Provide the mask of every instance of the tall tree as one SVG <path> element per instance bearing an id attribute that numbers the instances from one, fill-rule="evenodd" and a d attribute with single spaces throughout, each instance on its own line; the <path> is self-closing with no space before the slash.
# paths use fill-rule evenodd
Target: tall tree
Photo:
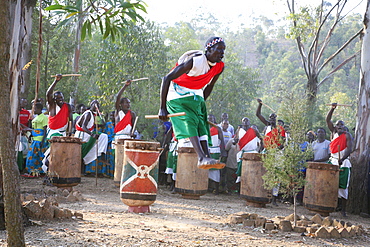
<path id="1" fill-rule="evenodd" d="M 299 14 L 296 10 L 295 0 L 287 0 L 287 4 L 290 14 L 289 18 L 291 19 L 292 25 L 290 37 L 296 40 L 297 45 L 307 79 L 306 92 L 309 106 L 309 109 L 315 109 L 316 99 L 318 88 L 322 83 L 328 79 L 331 75 L 345 64 L 357 55 L 353 54 L 343 61 L 333 66 L 333 69 L 327 72 L 327 74 L 319 78 L 320 75 L 335 57 L 341 52 L 354 40 L 359 36 L 362 31 L 362 29 L 355 32 L 352 37 L 348 40 L 338 49 L 330 55 L 325 56 L 325 52 L 330 43 L 333 33 L 344 17 L 342 13 L 347 0 L 339 0 L 331 7 L 327 2 L 322 1 L 319 7 L 314 10 L 315 16 L 312 17 L 308 7 L 301 8 Z"/>
<path id="2" fill-rule="evenodd" d="M 4 194 L 4 203 L 5 217 L 7 232 L 7 242 L 8 246 L 25 246 L 23 222 L 22 221 L 20 193 L 19 180 L 19 171 L 16 163 L 15 140 L 18 133 L 18 101 L 20 66 L 20 58 L 21 50 L 20 33 L 21 22 L 22 0 L 16 0 L 8 1 L 6 0 L 0 0 L 1 5 L 0 16 L 0 50 L 0 66 L 1 70 L 0 75 L 0 80 L 2 84 L 2 89 L 0 93 L 0 113 L 2 117 L 0 124 L 0 158 L 2 166 Z"/>
<path id="3" fill-rule="evenodd" d="M 353 168 L 352 171 L 351 185 L 349 188 L 349 209 L 355 213 L 359 213 L 363 212 L 369 214 L 370 212 L 370 194 L 369 174 L 370 158 L 370 131 L 369 127 L 370 119 L 370 59 L 369 61 L 370 53 L 370 0 L 368 0 L 363 22 L 364 26 L 361 61 L 360 84 L 358 97 L 357 120 L 355 136 L 355 149 L 352 155 Z"/>

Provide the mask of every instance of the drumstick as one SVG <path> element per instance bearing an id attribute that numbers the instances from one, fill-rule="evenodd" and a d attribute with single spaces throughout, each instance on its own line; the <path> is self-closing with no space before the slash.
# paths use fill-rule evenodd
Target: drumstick
<path id="1" fill-rule="evenodd" d="M 184 116 L 187 114 L 184 112 L 178 112 L 180 113 L 168 114 L 167 116 L 168 118 L 173 117 L 180 116 Z M 159 115 L 145 115 L 145 118 L 148 119 L 159 119 Z"/>
<path id="2" fill-rule="evenodd" d="M 82 74 L 63 74 L 62 77 L 71 76 L 82 76 Z M 58 75 L 53 75 L 50 77 L 55 77 Z"/>
<path id="3" fill-rule="evenodd" d="M 338 164 L 340 167 L 339 162 L 341 158 L 340 157 L 340 145 L 338 145 Z"/>
<path id="4" fill-rule="evenodd" d="M 217 128 L 218 126 L 218 125 L 213 123 L 209 121 L 207 121 L 209 125 L 210 125 Z"/>
<path id="5" fill-rule="evenodd" d="M 341 106 L 348 107 L 352 107 L 352 104 L 336 104 L 336 106 Z M 332 106 L 332 104 L 326 104 L 324 105 L 331 106 Z"/>
<path id="6" fill-rule="evenodd" d="M 143 78 L 133 79 L 129 81 L 133 82 L 143 80 L 149 80 L 149 78 L 145 77 Z M 122 82 L 120 83 L 126 83 L 126 81 Z"/>
<path id="7" fill-rule="evenodd" d="M 269 109 L 275 113 L 277 112 L 274 110 L 269 106 L 261 101 L 262 102 L 258 102 L 265 106 L 269 108 Z"/>
<path id="8" fill-rule="evenodd" d="M 136 125 L 138 120 L 138 116 L 136 116 L 133 127 L 131 132 L 131 136 L 133 136 L 135 131 Z"/>

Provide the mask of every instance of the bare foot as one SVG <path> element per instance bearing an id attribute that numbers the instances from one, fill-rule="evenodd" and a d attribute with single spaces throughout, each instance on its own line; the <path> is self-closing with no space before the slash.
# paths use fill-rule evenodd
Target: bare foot
<path id="1" fill-rule="evenodd" d="M 225 164 L 221 163 L 220 162 L 214 159 L 206 157 L 205 157 L 198 161 L 198 168 L 203 169 L 209 169 L 213 168 L 217 169 L 221 169 L 225 167 Z"/>

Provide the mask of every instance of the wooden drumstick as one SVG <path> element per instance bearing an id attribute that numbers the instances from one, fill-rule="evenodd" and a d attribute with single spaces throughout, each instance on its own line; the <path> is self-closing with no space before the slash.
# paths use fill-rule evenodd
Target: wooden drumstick
<path id="1" fill-rule="evenodd" d="M 184 116 L 187 114 L 184 112 L 178 112 L 180 113 L 168 114 L 167 116 L 168 118 L 173 117 L 180 116 Z M 159 115 L 145 115 L 145 118 L 148 119 L 159 119 Z"/>
<path id="2" fill-rule="evenodd" d="M 336 104 L 336 106 L 341 106 L 348 107 L 352 107 L 352 104 Z M 334 104 L 325 104 L 328 106 L 332 106 Z"/>
<path id="3" fill-rule="evenodd" d="M 149 80 L 149 78 L 145 77 L 143 78 L 133 79 L 129 81 L 133 82 L 143 80 Z M 124 81 L 121 83 L 126 83 L 126 81 Z"/>
<path id="4" fill-rule="evenodd" d="M 63 74 L 62 77 L 75 76 L 82 76 L 82 74 Z M 50 77 L 55 77 L 58 75 L 53 75 Z"/>
<path id="5" fill-rule="evenodd" d="M 275 113 L 276 113 L 276 111 L 266 104 L 261 101 L 262 102 L 258 102 L 265 106 L 269 108 L 269 109 Z"/>
<path id="6" fill-rule="evenodd" d="M 133 127 L 132 126 L 131 136 L 133 136 L 135 131 L 136 125 L 138 120 L 138 116 L 136 116 Z"/>
<path id="7" fill-rule="evenodd" d="M 218 125 L 209 121 L 207 121 L 209 125 L 210 125 L 217 128 L 218 127 L 220 127 Z"/>

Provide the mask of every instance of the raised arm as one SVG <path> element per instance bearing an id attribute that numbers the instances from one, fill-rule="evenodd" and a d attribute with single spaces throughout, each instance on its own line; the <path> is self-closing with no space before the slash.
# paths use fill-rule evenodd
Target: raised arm
<path id="1" fill-rule="evenodd" d="M 51 105 L 54 105 L 54 99 L 53 92 L 56 85 L 62 78 L 62 76 L 63 75 L 60 74 L 56 75 L 54 82 L 50 85 L 46 93 L 46 96 L 49 107 Z"/>
<path id="2" fill-rule="evenodd" d="M 131 83 L 131 80 L 126 80 L 125 84 L 124 85 L 120 90 L 116 96 L 115 109 L 116 107 L 117 113 L 120 109 L 120 102 L 122 94 L 125 90 Z"/>
<path id="3" fill-rule="evenodd" d="M 331 132 L 333 132 L 335 128 L 333 122 L 331 121 L 333 113 L 337 106 L 337 103 L 332 103 L 332 107 L 329 111 L 326 117 L 326 122 L 328 127 Z"/>
<path id="4" fill-rule="evenodd" d="M 167 119 L 168 112 L 166 106 L 166 100 L 170 84 L 171 81 L 181 76 L 181 75 L 189 72 L 193 66 L 193 60 L 191 59 L 186 62 L 181 64 L 176 67 L 169 73 L 163 78 L 160 93 L 160 105 L 159 114 L 158 112 L 159 117 L 162 121 L 166 121 Z"/>
<path id="5" fill-rule="evenodd" d="M 257 99 L 257 100 L 259 104 L 256 111 L 256 115 L 260 120 L 261 122 L 267 126 L 268 124 L 269 126 L 269 122 L 262 116 L 261 111 L 262 105 L 262 101 L 261 99 Z"/>

